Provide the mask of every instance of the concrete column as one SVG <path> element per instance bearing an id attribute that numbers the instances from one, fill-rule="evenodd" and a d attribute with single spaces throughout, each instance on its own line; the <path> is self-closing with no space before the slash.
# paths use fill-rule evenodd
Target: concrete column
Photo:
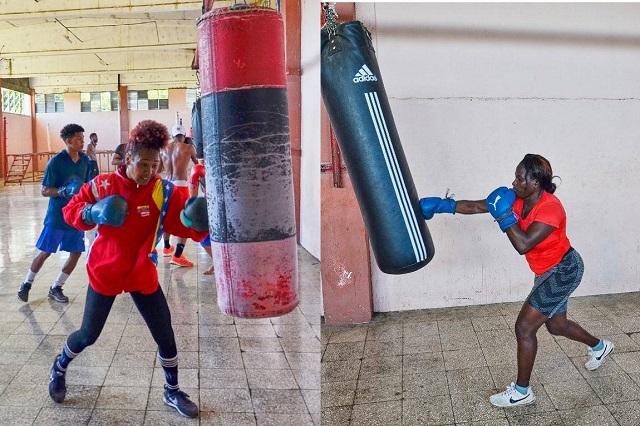
<path id="1" fill-rule="evenodd" d="M 127 86 L 119 86 L 119 103 L 120 107 L 119 116 L 120 138 L 120 143 L 128 143 L 129 139 L 129 130 L 130 126 L 129 121 L 128 98 L 128 93 Z"/>
<path id="2" fill-rule="evenodd" d="M 32 150 L 32 154 L 36 154 L 38 152 L 37 135 L 36 105 L 35 100 L 35 96 L 36 94 L 34 89 L 30 89 L 30 104 L 31 126 Z M 32 158 L 32 171 L 39 171 L 38 155 L 33 155 Z"/>
<path id="3" fill-rule="evenodd" d="M 6 137 L 5 133 L 4 124 L 2 105 L 2 98 L 1 94 L 2 84 L 2 79 L 0 79 L 0 160 L 1 158 L 0 165 L 0 177 L 4 178 L 6 171 L 7 166 L 6 149 Z"/>
<path id="4" fill-rule="evenodd" d="M 369 322 L 372 317 L 373 309 L 369 246 L 365 227 L 362 217 L 348 173 L 343 167 L 337 143 L 332 143 L 332 130 L 324 105 L 321 110 L 321 160 L 322 164 L 321 183 L 321 253 L 322 263 L 321 267 L 324 316 L 326 325 L 348 324 Z M 338 3 L 336 7 L 340 21 L 355 19 L 355 5 L 351 3 Z"/>
<path id="5" fill-rule="evenodd" d="M 301 6 L 299 0 L 285 0 L 282 8 L 285 30 L 286 66 L 290 132 L 290 138 L 292 161 L 292 167 L 295 202 L 295 213 L 297 241 L 300 242 L 300 215 L 301 161 L 301 49 Z"/>

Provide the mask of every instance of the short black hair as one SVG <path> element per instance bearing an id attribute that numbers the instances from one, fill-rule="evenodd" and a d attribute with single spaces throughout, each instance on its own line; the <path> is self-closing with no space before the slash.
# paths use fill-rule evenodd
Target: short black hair
<path id="1" fill-rule="evenodd" d="M 94 136 L 98 136 L 97 135 L 94 131 L 94 133 L 91 133 L 89 136 L 90 138 Z"/>
<path id="2" fill-rule="evenodd" d="M 84 132 L 84 128 L 77 124 L 68 124 L 64 126 L 60 132 L 60 136 L 62 140 L 66 143 L 66 142 L 69 138 L 73 137 L 75 133 L 82 132 Z"/>
<path id="3" fill-rule="evenodd" d="M 551 166 L 548 160 L 540 155 L 536 154 L 526 154 L 521 163 L 525 169 L 526 175 L 525 177 L 532 180 L 538 180 L 542 188 L 546 191 L 552 194 L 556 191 L 556 184 L 552 182 L 553 174 Z"/>

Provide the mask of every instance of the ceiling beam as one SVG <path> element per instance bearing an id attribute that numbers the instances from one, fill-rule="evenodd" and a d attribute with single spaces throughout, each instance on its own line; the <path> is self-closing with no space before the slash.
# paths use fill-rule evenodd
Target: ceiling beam
<path id="1" fill-rule="evenodd" d="M 43 76 L 30 78 L 30 86 L 38 93 L 90 92 L 95 91 L 118 91 L 118 74 L 84 74 L 82 75 L 60 76 Z M 126 86 L 131 90 L 138 90 L 176 88 L 197 88 L 198 82 L 195 71 L 189 70 L 159 70 L 151 72 L 132 72 L 120 75 L 120 86 Z"/>
<path id="2" fill-rule="evenodd" d="M 75 19 L 68 22 L 52 21 L 42 24 L 0 30 L 0 58 L 10 58 L 35 55 L 55 55 L 73 53 L 107 52 L 123 49 L 165 49 L 174 46 L 181 48 L 195 48 L 196 44 L 197 29 L 195 21 L 189 20 L 155 21 L 117 20 L 109 19 Z"/>
<path id="3" fill-rule="evenodd" d="M 70 17 L 91 17 L 123 14 L 124 15 L 139 14 L 143 16 L 161 12 L 168 12 L 177 14 L 185 13 L 192 17 L 201 15 L 202 0 L 112 0 L 108 1 L 92 0 L 57 0 L 43 1 L 11 0 L 0 0 L 0 19 L 7 21 L 35 18 L 57 18 L 62 19 Z"/>
<path id="4" fill-rule="evenodd" d="M 76 74 L 91 74 L 96 73 L 111 74 L 128 73 L 133 70 L 140 71 L 145 71 L 179 69 L 189 69 L 194 56 L 194 49 L 182 49 L 163 52 L 153 51 L 129 51 L 83 54 L 72 54 L 61 57 L 47 55 L 16 58 L 0 61 L 0 76 L 8 78 L 33 77 L 50 75 L 61 76 Z"/>

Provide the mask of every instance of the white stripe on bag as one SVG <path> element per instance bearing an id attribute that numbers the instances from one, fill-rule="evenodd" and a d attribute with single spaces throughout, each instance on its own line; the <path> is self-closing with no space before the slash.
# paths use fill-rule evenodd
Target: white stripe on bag
<path id="1" fill-rule="evenodd" d="M 426 250 L 425 245 L 420 233 L 416 217 L 411 205 L 407 189 L 400 172 L 400 168 L 390 138 L 387 125 L 383 115 L 377 94 L 377 92 L 365 93 L 365 97 L 384 157 L 391 179 L 399 206 L 401 210 L 407 231 L 409 235 L 417 263 L 426 259 Z"/>

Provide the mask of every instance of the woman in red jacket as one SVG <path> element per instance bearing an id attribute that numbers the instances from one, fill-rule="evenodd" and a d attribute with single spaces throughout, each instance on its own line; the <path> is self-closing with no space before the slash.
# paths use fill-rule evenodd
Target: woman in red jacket
<path id="1" fill-rule="evenodd" d="M 178 357 L 169 308 L 158 279 L 156 246 L 163 231 L 200 241 L 207 235 L 206 201 L 202 198 L 187 199 L 180 191 L 174 191 L 171 183 L 160 178 L 157 172 L 160 150 L 170 139 L 165 125 L 149 120 L 140 123 L 132 132 L 124 164 L 114 173 L 99 176 L 84 186 L 63 210 L 64 220 L 79 230 L 90 230 L 97 224 L 97 235 L 87 257 L 87 268 L 89 283 L 83 321 L 80 329 L 70 334 L 66 340 L 61 354 L 57 356 L 51 371 L 49 394 L 55 402 L 62 402 L 66 394 L 65 373 L 70 362 L 83 350 L 94 343 L 101 333 L 116 296 L 124 292 L 129 292 L 158 346 L 160 364 L 164 370 L 166 381 L 163 398 L 165 403 L 175 408 L 182 415 L 196 418 L 199 409 L 178 386 Z"/>

